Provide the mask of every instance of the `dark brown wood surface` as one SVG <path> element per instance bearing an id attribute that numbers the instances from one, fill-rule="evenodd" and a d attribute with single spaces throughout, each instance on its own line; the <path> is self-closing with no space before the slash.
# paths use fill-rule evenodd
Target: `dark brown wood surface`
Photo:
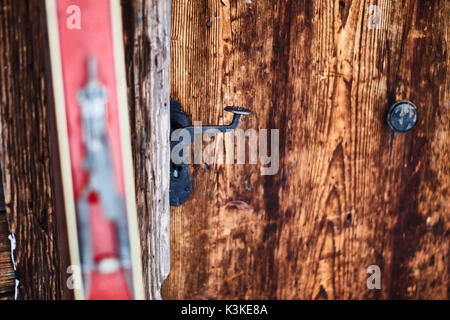
<path id="1" fill-rule="evenodd" d="M 0 214 L 0 300 L 5 299 L 13 299 L 15 290 L 14 277 L 14 273 L 11 258 L 10 246 L 10 242 L 8 238 L 8 233 L 9 235 L 5 214 Z"/>
<path id="2" fill-rule="evenodd" d="M 15 289 L 15 276 L 11 256 L 11 246 L 10 241 L 8 238 L 9 234 L 8 227 L 6 219 L 4 198 L 2 185 L 0 185 L 0 300 L 5 299 L 10 299 L 14 297 Z"/>
<path id="3" fill-rule="evenodd" d="M 169 51 L 171 10 L 170 1 L 148 0 L 122 1 L 124 27 L 125 47 L 130 115 L 137 204 L 141 242 L 144 278 L 146 286 L 146 299 L 161 299 L 161 285 L 168 275 L 170 270 L 170 227 L 169 182 L 170 147 L 169 143 L 170 127 L 170 103 L 169 72 L 170 50 Z"/>
<path id="4" fill-rule="evenodd" d="M 194 195 L 183 207 L 173 209 L 171 219 L 171 273 L 163 288 L 163 297 L 173 299 L 193 298 L 298 299 L 381 299 L 395 298 L 448 299 L 449 250 L 450 112 L 449 50 L 450 46 L 450 2 L 443 0 L 430 1 L 408 0 L 403 1 L 217 0 L 172 0 L 171 97 L 181 101 L 184 109 L 192 118 L 209 124 L 226 123 L 232 118 L 222 111 L 226 105 L 240 105 L 251 109 L 255 113 L 242 121 L 242 128 L 280 129 L 280 170 L 276 176 L 260 176 L 260 165 L 190 165 L 193 181 Z M 414 131 L 395 137 L 391 164 L 388 160 L 391 133 L 385 118 L 390 103 L 405 99 L 418 106 L 419 120 Z M 366 287 L 367 267 L 377 264 L 381 270 L 381 290 L 370 290 Z"/>
<path id="5" fill-rule="evenodd" d="M 42 22 L 45 7 L 41 1 L 25 1 L 3 0 L 0 3 L 0 122 L 1 133 L 0 159 L 6 207 L 6 214 L 10 233 L 14 234 L 17 241 L 17 249 L 15 254 L 18 278 L 20 282 L 18 298 L 25 299 L 61 299 L 63 286 L 61 279 L 62 270 L 58 251 L 55 212 L 52 197 L 54 193 L 51 177 L 52 168 L 50 159 L 51 147 L 47 122 L 48 118 L 48 104 L 47 93 L 50 83 L 47 79 L 46 67 L 45 26 Z"/>
<path id="6" fill-rule="evenodd" d="M 170 80 L 172 98 L 180 99 L 189 116 L 206 124 L 227 123 L 232 117 L 222 112 L 226 105 L 243 105 L 255 113 L 241 122 L 241 128 L 280 129 L 280 170 L 276 176 L 260 176 L 261 165 L 190 165 L 194 191 L 192 198 L 183 207 L 171 210 L 171 272 L 163 287 L 163 298 L 354 299 L 418 298 L 449 299 L 449 138 L 450 94 L 449 67 L 450 3 L 444 0 L 429 1 L 409 0 L 402 1 L 216 0 L 172 0 L 171 67 Z M 48 129 L 47 94 L 50 83 L 47 79 L 44 29 L 41 20 L 44 8 L 40 1 L 0 0 L 0 95 L 1 161 L 9 231 L 0 220 L 0 297 L 13 297 L 13 283 L 7 236 L 12 231 L 18 240 L 16 259 L 20 283 L 19 298 L 56 299 L 63 295 L 60 265 L 53 198 L 51 148 Z M 139 211 L 143 222 L 144 246 L 151 247 L 156 241 L 146 232 L 156 232 L 145 216 L 150 208 L 164 208 L 148 197 L 157 186 L 151 161 L 153 140 L 145 139 L 155 129 L 148 124 L 156 109 L 147 108 L 149 81 L 148 74 L 152 69 L 148 59 L 164 53 L 151 53 L 152 44 L 145 34 L 151 25 L 145 13 L 154 1 L 123 1 L 130 106 Z M 400 99 L 410 99 L 419 108 L 419 122 L 413 132 L 395 137 L 392 161 L 388 164 L 390 133 L 385 117 L 389 104 Z M 149 252 L 143 252 L 148 280 L 158 284 L 164 277 Z M 366 268 L 377 264 L 381 269 L 381 290 L 368 290 Z M 380 26 L 373 28 L 374 11 L 368 9 L 377 4 L 380 14 Z M 157 285 L 149 290 L 149 297 L 159 297 Z"/>

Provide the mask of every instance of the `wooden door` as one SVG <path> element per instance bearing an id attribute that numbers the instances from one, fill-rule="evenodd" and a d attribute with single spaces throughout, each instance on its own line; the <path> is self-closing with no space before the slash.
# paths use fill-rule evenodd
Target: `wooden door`
<path id="1" fill-rule="evenodd" d="M 189 202 L 171 210 L 170 235 L 171 271 L 162 288 L 163 299 L 218 299 L 222 298 L 283 299 L 448 299 L 449 262 L 449 119 L 450 97 L 449 67 L 450 1 L 341 0 L 172 0 L 172 21 L 169 27 L 169 2 L 154 0 L 122 0 L 134 165 L 147 298 L 160 298 L 160 285 L 168 273 L 168 135 L 168 92 L 170 83 L 171 99 L 178 99 L 191 118 L 207 124 L 225 124 L 232 118 L 222 110 L 226 105 L 239 105 L 253 110 L 253 116 L 242 118 L 240 129 L 279 129 L 279 169 L 276 175 L 261 175 L 262 164 L 202 164 L 189 166 L 194 190 Z M 48 92 L 51 84 L 46 66 L 46 37 L 42 0 L 0 0 L 0 157 L 7 215 L 0 214 L 0 298 L 14 298 L 15 278 L 20 281 L 17 290 L 19 299 L 61 299 L 64 295 L 67 271 L 60 258 L 64 250 L 57 240 L 57 176 L 53 175 L 55 145 L 51 138 Z M 396 135 L 389 161 L 391 131 L 386 122 L 387 109 L 394 101 L 411 100 L 418 108 L 419 122 L 410 133 Z M 380 267 L 381 289 L 367 289 L 368 267 Z M 18 270 L 13 273 L 7 236 L 14 233 L 17 243 L 14 261 Z M 217 146 L 227 139 L 218 135 Z M 226 156 L 232 150 L 224 146 Z"/>
<path id="2" fill-rule="evenodd" d="M 261 176 L 260 165 L 191 165 L 194 195 L 183 207 L 171 209 L 171 273 L 163 288 L 165 298 L 284 299 L 448 298 L 449 206 L 449 114 L 450 100 L 449 63 L 450 1 L 397 1 L 347 0 L 343 1 L 201 0 L 192 1 L 172 0 L 171 64 L 171 98 L 180 100 L 186 112 L 204 123 L 226 123 L 232 118 L 221 110 L 228 105 L 239 105 L 251 109 L 255 114 L 243 120 L 242 128 L 279 129 L 279 173 L 271 176 Z M 389 157 L 391 131 L 386 122 L 387 109 L 394 101 L 407 99 L 418 107 L 419 122 L 412 132 L 395 136 L 391 163 Z M 367 289 L 367 268 L 373 264 L 381 269 L 381 290 Z"/>

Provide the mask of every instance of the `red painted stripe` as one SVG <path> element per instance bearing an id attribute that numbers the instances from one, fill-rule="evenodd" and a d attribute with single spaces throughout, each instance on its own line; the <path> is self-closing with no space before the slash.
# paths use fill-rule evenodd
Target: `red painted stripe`
<path id="1" fill-rule="evenodd" d="M 109 0 L 58 0 L 57 5 L 64 87 L 65 91 L 66 112 L 67 120 L 75 198 L 79 198 L 80 194 L 88 180 L 86 173 L 83 169 L 83 161 L 85 154 L 82 136 L 81 110 L 75 95 L 85 86 L 87 78 L 87 60 L 90 55 L 97 57 L 99 80 L 108 90 L 109 100 L 107 109 L 108 115 L 108 133 L 116 180 L 119 193 L 124 195 L 124 187 L 120 139 L 117 96 L 116 91 L 116 79 L 114 61 L 110 11 Z M 81 10 L 81 29 L 69 29 L 66 24 L 71 15 L 67 11 L 70 5 L 77 5 Z"/>
<path id="2" fill-rule="evenodd" d="M 77 94 L 87 83 L 87 61 L 89 56 L 93 56 L 97 59 L 99 81 L 107 88 L 108 93 L 107 116 L 108 114 L 107 132 L 117 190 L 119 194 L 125 197 L 124 174 L 122 170 L 122 163 L 119 120 L 118 115 L 118 105 L 113 47 L 110 4 L 109 0 L 57 0 L 57 10 L 65 101 L 72 175 L 75 201 L 78 201 L 89 180 L 88 174 L 84 169 L 85 148 L 83 141 L 81 114 L 81 107 L 77 100 Z M 89 200 L 89 210 L 91 227 L 93 258 L 97 262 L 105 257 L 118 257 L 117 238 L 115 225 L 108 220 L 103 212 L 100 204 Z M 90 275 L 90 291 L 85 294 L 90 299 L 131 299 L 131 291 L 127 283 L 125 274 L 131 271 L 120 270 L 116 273 L 105 275 L 95 271 Z M 67 25 L 68 19 L 72 19 L 73 11 L 67 9 L 75 5 L 80 9 L 80 29 L 70 29 Z"/>

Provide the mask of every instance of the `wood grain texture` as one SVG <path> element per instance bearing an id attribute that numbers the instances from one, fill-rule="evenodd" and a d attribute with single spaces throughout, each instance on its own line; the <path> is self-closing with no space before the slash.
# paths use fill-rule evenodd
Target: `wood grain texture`
<path id="1" fill-rule="evenodd" d="M 132 135 L 137 204 L 139 220 L 144 277 L 147 299 L 161 299 L 161 285 L 168 275 L 170 270 L 170 218 L 169 195 L 170 147 L 169 143 L 170 125 L 169 92 L 169 70 L 170 52 L 169 48 L 171 9 L 169 1 L 146 0 L 122 1 L 125 39 L 125 48 L 129 94 L 130 119 Z"/>
<path id="2" fill-rule="evenodd" d="M 46 41 L 44 25 L 41 20 L 44 13 L 44 7 L 42 1 L 22 1 L 0 0 L 0 124 L 1 130 L 0 159 L 5 197 L 7 219 L 10 233 L 15 235 L 17 242 L 16 257 L 17 275 L 20 282 L 18 299 L 57 299 L 61 297 L 62 288 L 61 273 L 57 241 L 55 212 L 52 200 L 53 191 L 51 177 L 50 143 L 47 122 L 48 116 L 46 107 L 48 83 L 45 78 Z"/>
<path id="3" fill-rule="evenodd" d="M 13 299 L 15 290 L 15 276 L 12 262 L 11 257 L 11 244 L 9 238 L 8 240 L 9 232 L 5 212 L 5 206 L 4 199 L 3 186 L 0 182 L 0 300 Z"/>
<path id="4" fill-rule="evenodd" d="M 254 115 L 242 120 L 241 128 L 280 129 L 280 171 L 274 176 L 260 176 L 260 165 L 190 165 L 194 191 L 191 199 L 181 208 L 171 209 L 171 273 L 163 287 L 163 297 L 170 299 L 196 298 L 205 299 L 448 299 L 449 248 L 450 108 L 449 54 L 450 44 L 450 5 L 448 1 L 294 0 L 279 1 L 263 0 L 173 0 L 171 46 L 171 97 L 181 101 L 184 109 L 193 119 L 209 123 L 226 123 L 232 119 L 221 111 L 228 105 L 240 105 L 254 110 Z M 414 131 L 395 137 L 392 162 L 388 163 L 391 131 L 386 123 L 386 112 L 391 103 L 404 99 L 414 102 L 419 110 L 419 122 Z M 371 264 L 381 267 L 381 290 L 370 290 L 366 287 L 367 269 Z M 377 5 L 380 15 L 379 25 L 372 29 L 374 15 L 370 5 Z"/>
<path id="5" fill-rule="evenodd" d="M 10 299 L 14 298 L 15 285 L 14 281 L 15 277 L 12 263 L 11 258 L 11 249 L 10 242 L 8 238 L 8 226 L 6 221 L 6 217 L 4 213 L 0 213 L 0 299 Z"/>

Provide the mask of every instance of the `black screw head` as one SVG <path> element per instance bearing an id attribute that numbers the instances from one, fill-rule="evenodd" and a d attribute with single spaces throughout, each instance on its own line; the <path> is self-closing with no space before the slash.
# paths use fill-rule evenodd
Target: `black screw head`
<path id="1" fill-rule="evenodd" d="M 394 132 L 403 133 L 407 132 L 413 129 L 417 123 L 418 115 L 417 109 L 415 105 L 408 101 L 400 101 L 393 104 L 389 109 L 387 119 L 389 125 Z"/>

